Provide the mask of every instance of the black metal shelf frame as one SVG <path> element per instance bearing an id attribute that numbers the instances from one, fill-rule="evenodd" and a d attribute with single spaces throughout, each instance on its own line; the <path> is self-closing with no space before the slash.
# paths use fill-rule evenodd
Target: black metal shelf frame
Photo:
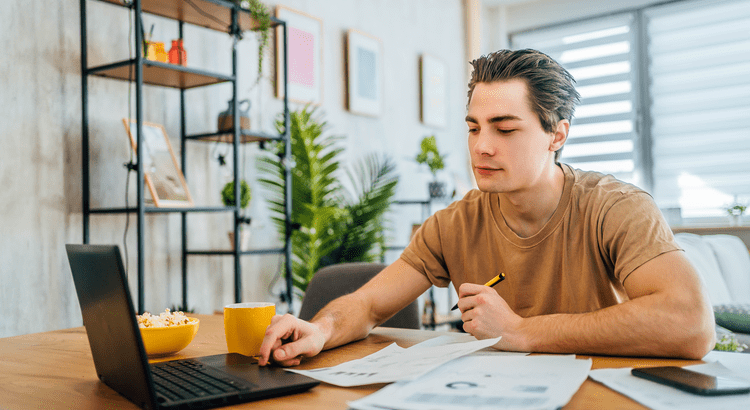
<path id="1" fill-rule="evenodd" d="M 237 44 L 241 37 L 241 30 L 254 28 L 248 11 L 242 9 L 236 4 L 221 0 L 198 0 L 204 4 L 218 9 L 226 19 L 226 13 L 231 13 L 231 21 L 225 31 L 233 37 L 232 52 L 232 74 L 228 76 L 180 66 L 146 60 L 140 51 L 143 40 L 142 13 L 147 12 L 172 18 L 169 12 L 187 7 L 185 0 L 134 0 L 126 7 L 135 14 L 135 50 L 139 50 L 133 59 L 88 68 L 87 51 L 87 27 L 86 0 L 80 0 L 81 69 L 82 75 L 82 174 L 83 244 L 90 242 L 90 216 L 100 214 L 137 213 L 137 253 L 138 313 L 144 312 L 144 272 L 145 268 L 144 249 L 145 217 L 146 213 L 181 213 L 182 253 L 182 306 L 187 308 L 187 256 L 234 256 L 234 302 L 242 302 L 241 256 L 284 253 L 285 257 L 286 300 L 291 310 L 292 291 L 291 212 L 291 166 L 287 165 L 285 175 L 285 205 L 286 227 L 284 248 L 240 250 L 240 235 L 236 234 L 240 226 L 247 219 L 240 215 L 239 144 L 250 142 L 280 141 L 285 143 L 284 163 L 291 164 L 290 125 L 288 102 L 288 82 L 284 81 L 284 134 L 272 135 L 239 129 L 238 92 L 237 75 L 238 71 Z M 176 88 L 180 90 L 181 158 L 181 168 L 187 170 L 186 141 L 214 141 L 231 143 L 233 147 L 233 172 L 235 184 L 235 207 L 221 207 L 158 208 L 145 206 L 144 197 L 144 172 L 141 160 L 143 153 L 141 141 L 143 118 L 143 84 Z M 135 207 L 125 208 L 92 208 L 90 199 L 88 89 L 88 78 L 92 75 L 135 82 L 137 131 L 136 172 L 137 178 L 136 189 L 137 203 Z M 231 81 L 234 104 L 232 108 L 234 122 L 232 131 L 192 135 L 186 135 L 185 90 L 214 84 Z M 187 241 L 187 213 L 234 212 L 234 249 L 226 251 L 220 250 L 189 250 Z M 189 23 L 217 30 L 224 27 L 214 25 L 219 19 L 213 18 L 204 24 L 195 19 Z M 288 78 L 288 52 L 286 42 L 283 47 L 284 79 Z M 281 26 L 285 41 L 287 28 L 285 22 L 272 18 L 272 27 Z M 179 39 L 183 38 L 184 21 L 177 19 L 179 26 Z M 145 11 L 141 8 L 142 1 L 147 3 L 149 10 Z M 136 79 L 131 79 L 129 74 L 132 65 Z M 111 0 L 98 0 L 111 4 L 123 6 Z M 127 71 L 129 75 L 123 76 L 122 71 Z M 147 76 L 144 81 L 144 68 Z"/>

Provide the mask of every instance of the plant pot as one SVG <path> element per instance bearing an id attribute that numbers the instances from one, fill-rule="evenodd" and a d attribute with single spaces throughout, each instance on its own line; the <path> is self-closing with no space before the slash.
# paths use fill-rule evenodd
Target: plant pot
<path id="1" fill-rule="evenodd" d="M 431 199 L 435 199 L 444 198 L 446 195 L 446 186 L 445 182 L 439 182 L 435 181 L 429 183 L 428 186 L 429 191 L 429 195 Z"/>
<path id="2" fill-rule="evenodd" d="M 248 248 L 250 235 L 250 229 L 240 229 L 240 250 L 245 250 Z M 234 232 L 229 230 L 228 235 L 230 243 L 230 248 L 233 252 L 234 248 Z"/>
<path id="3" fill-rule="evenodd" d="M 731 215 L 730 214 L 729 219 L 730 226 L 742 226 L 743 224 L 743 215 Z"/>

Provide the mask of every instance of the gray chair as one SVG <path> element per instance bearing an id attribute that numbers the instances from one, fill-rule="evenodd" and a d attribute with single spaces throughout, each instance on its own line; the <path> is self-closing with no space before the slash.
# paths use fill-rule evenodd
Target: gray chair
<path id="1" fill-rule="evenodd" d="M 298 317 L 304 320 L 309 320 L 330 301 L 339 297 L 353 292 L 362 286 L 388 265 L 380 263 L 354 262 L 356 263 L 345 263 L 327 266 L 317 271 L 308 285 Z M 389 327 L 413 329 L 420 329 L 421 323 L 417 301 L 415 300 L 380 326 Z"/>

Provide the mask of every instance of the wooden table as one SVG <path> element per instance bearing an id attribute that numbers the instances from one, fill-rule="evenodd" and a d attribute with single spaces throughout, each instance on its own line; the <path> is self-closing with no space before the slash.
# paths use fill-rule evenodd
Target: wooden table
<path id="1" fill-rule="evenodd" d="M 85 329 L 81 327 L 5 338 L 0 339 L 0 409 L 136 409 L 136 406 L 102 383 L 97 379 Z M 300 368 L 307 369 L 330 366 L 368 355 L 396 341 L 403 348 L 448 332 L 440 332 L 384 328 L 377 328 L 366 339 L 331 350 L 303 362 Z M 237 407 L 259 409 L 347 409 L 346 403 L 374 392 L 385 385 L 340 388 L 323 383 L 305 393 L 253 402 Z M 588 378 L 564 409 L 644 409 L 644 407 L 624 396 Z M 191 315 L 201 319 L 199 330 L 193 342 L 181 352 L 164 360 L 227 353 L 222 315 Z M 593 359 L 593 368 L 637 367 L 659 365 L 685 365 L 703 363 L 699 361 L 664 359 L 578 356 Z"/>

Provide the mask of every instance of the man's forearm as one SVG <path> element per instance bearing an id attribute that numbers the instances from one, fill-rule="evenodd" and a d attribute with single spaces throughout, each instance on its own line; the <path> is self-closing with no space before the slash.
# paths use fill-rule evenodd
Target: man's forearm
<path id="1" fill-rule="evenodd" d="M 357 292 L 335 299 L 318 312 L 313 318 L 311 322 L 319 327 L 325 336 L 325 341 L 324 349 L 330 349 L 357 340 L 364 339 L 375 325 L 370 316 L 370 307 L 366 302 Z"/>
<path id="2" fill-rule="evenodd" d="M 698 359 L 704 356 L 715 344 L 713 315 L 698 302 L 669 300 L 667 295 L 653 294 L 628 301 L 621 304 L 585 314 L 557 314 L 533 317 L 524 319 L 517 333 L 510 335 L 510 339 L 531 351 L 539 352 L 604 354 L 609 355 L 678 357 Z"/>

